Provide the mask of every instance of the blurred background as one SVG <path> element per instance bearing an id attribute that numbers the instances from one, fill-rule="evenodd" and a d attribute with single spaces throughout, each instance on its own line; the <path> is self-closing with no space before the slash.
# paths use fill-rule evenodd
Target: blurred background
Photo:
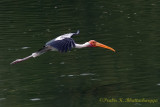
<path id="1" fill-rule="evenodd" d="M 123 107 L 127 106 L 155 107 L 159 107 L 160 105 L 159 101 L 153 104 L 140 102 L 141 103 L 106 103 L 98 101 L 101 98 L 135 98 L 140 99 L 144 98 L 149 99 L 160 99 L 160 35 L 159 37 L 160 29 L 160 0 L 112 0 L 31 0 L 1 0 L 0 3 L 0 65 L 0 106 L 3 107 L 80 107 L 93 107 L 116 106 Z M 83 43 L 90 40 L 94 40 L 112 47 L 118 52 L 115 53 L 105 49 L 97 48 L 72 49 L 72 51 L 67 53 L 51 52 L 46 53 L 34 59 L 33 58 L 22 63 L 14 65 L 9 65 L 13 60 L 27 56 L 41 48 L 46 42 L 60 35 L 71 32 L 75 32 L 80 29 L 80 34 L 72 38 L 78 43 Z"/>

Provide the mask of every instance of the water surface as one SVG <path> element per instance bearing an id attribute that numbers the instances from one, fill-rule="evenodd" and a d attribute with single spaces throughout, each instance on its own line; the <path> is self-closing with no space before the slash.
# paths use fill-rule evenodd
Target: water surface
<path id="1" fill-rule="evenodd" d="M 0 57 L 0 105 L 6 107 L 55 107 L 83 107 L 126 106 L 146 106 L 159 107 L 159 102 L 154 104 L 144 103 L 105 103 L 98 100 L 101 98 L 135 98 L 140 99 L 144 98 L 153 99 L 159 99 L 160 87 L 159 70 L 160 72 L 160 47 L 160 40 L 159 33 L 160 24 L 159 20 L 160 16 L 160 3 L 158 0 L 150 1 L 139 0 L 129 1 L 122 1 L 112 0 L 114 1 L 98 0 L 79 1 L 68 0 L 52 1 L 48 0 L 44 1 L 30 0 L 25 1 L 11 0 L 1 0 L 0 19 L 0 50 L 1 48 Z M 94 40 L 103 43 L 112 47 L 117 51 L 116 53 L 100 48 L 94 48 L 74 49 L 70 52 L 62 54 L 57 52 L 49 52 L 37 58 L 33 59 L 11 66 L 10 64 L 13 60 L 27 56 L 41 48 L 46 42 L 62 34 L 71 32 L 75 32 L 80 29 L 80 35 L 74 36 L 74 40 L 78 43 L 83 43 L 90 40 Z"/>

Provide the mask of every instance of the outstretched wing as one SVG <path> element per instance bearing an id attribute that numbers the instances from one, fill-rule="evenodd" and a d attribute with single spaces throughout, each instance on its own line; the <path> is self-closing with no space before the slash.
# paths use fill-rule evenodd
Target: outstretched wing
<path id="1" fill-rule="evenodd" d="M 75 47 L 75 43 L 73 39 L 71 38 L 67 38 L 60 40 L 56 40 L 52 42 L 46 44 L 46 46 L 50 46 L 57 49 L 58 51 L 63 52 L 68 52 L 66 51 L 70 50 Z"/>
<path id="2" fill-rule="evenodd" d="M 79 31 L 76 32 L 78 33 L 70 33 L 62 35 L 54 39 L 49 41 L 49 42 L 46 43 L 46 46 L 50 46 L 57 49 L 58 51 L 63 52 L 68 52 L 66 51 L 70 50 L 75 47 L 75 42 L 74 41 L 71 37 L 74 35 L 79 34 Z"/>
<path id="3" fill-rule="evenodd" d="M 75 35 L 79 34 L 79 30 L 75 33 L 68 33 L 60 36 L 54 39 L 57 40 L 61 40 L 66 38 L 70 38 L 74 35 Z"/>
<path id="4" fill-rule="evenodd" d="M 75 33 L 69 33 L 59 36 L 58 37 L 47 42 L 46 45 L 47 45 L 58 40 L 62 40 L 66 38 L 70 38 L 74 35 L 78 35 L 79 34 L 79 30 Z"/>

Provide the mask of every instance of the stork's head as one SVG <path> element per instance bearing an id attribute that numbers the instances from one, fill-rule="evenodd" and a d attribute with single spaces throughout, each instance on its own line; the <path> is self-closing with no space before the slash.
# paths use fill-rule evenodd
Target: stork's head
<path id="1" fill-rule="evenodd" d="M 94 40 L 91 40 L 89 41 L 90 47 L 100 47 L 108 49 L 115 52 L 115 50 L 114 49 L 110 47 L 100 43 Z"/>

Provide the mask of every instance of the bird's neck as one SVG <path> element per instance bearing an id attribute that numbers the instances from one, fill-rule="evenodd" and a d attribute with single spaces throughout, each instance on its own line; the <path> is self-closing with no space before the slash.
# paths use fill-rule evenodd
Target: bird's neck
<path id="1" fill-rule="evenodd" d="M 89 47 L 90 46 L 89 42 L 87 42 L 83 44 L 75 44 L 75 48 L 82 48 Z"/>

